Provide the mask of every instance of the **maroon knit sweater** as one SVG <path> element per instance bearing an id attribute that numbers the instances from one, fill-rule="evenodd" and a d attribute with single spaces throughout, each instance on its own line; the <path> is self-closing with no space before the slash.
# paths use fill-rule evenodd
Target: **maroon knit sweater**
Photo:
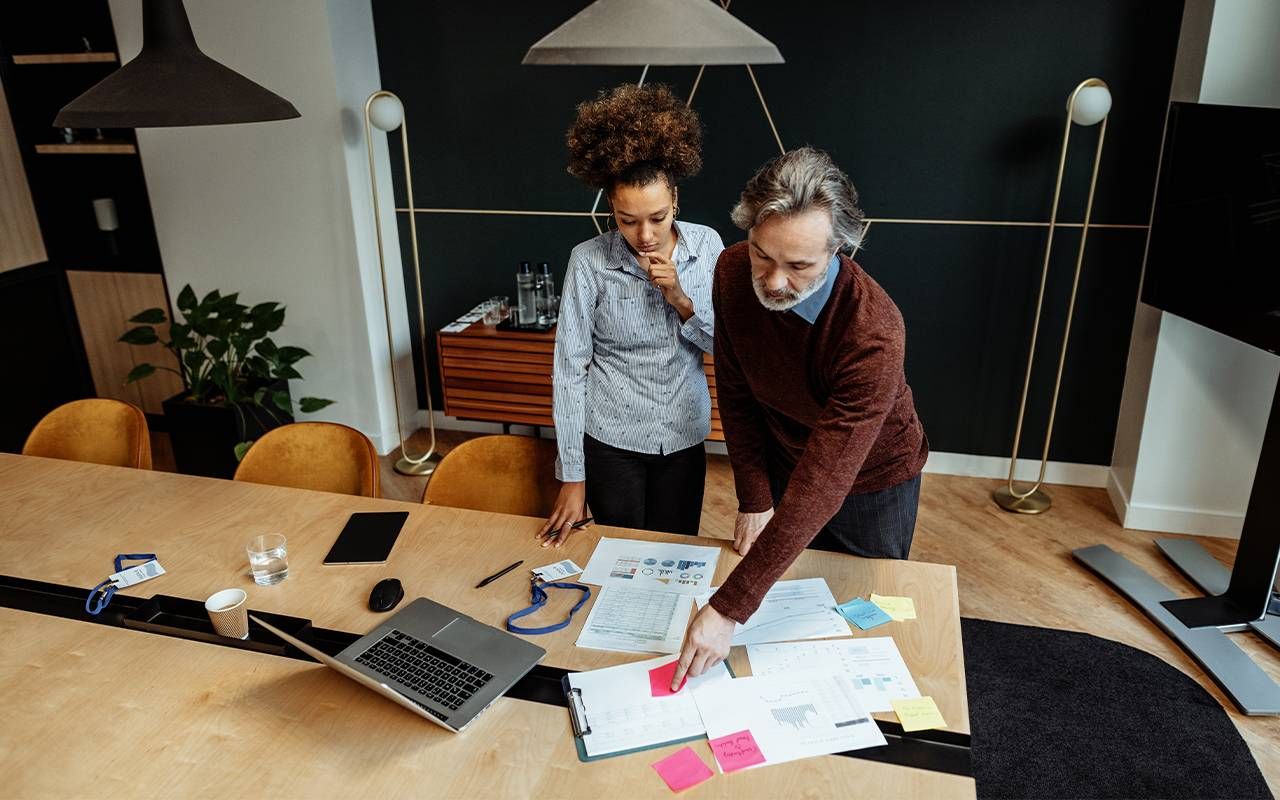
<path id="1" fill-rule="evenodd" d="M 752 287 L 748 245 L 745 241 L 722 251 L 715 272 L 713 296 L 715 315 L 715 369 L 718 406 L 734 475 L 740 512 L 761 512 L 773 507 L 765 459 L 791 470 L 790 481 L 771 521 L 710 602 L 721 613 L 742 623 L 757 609 L 764 595 L 836 513 L 848 495 L 882 490 L 917 476 L 925 463 L 929 448 L 904 376 L 905 328 L 900 311 L 882 288 L 853 261 L 843 255 L 830 298 L 813 325 L 794 313 L 770 311 L 759 302 Z"/>

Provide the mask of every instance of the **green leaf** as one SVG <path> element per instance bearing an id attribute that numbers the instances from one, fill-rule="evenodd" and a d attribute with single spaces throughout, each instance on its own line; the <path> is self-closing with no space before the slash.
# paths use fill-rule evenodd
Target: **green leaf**
<path id="1" fill-rule="evenodd" d="M 254 392 L 253 399 L 254 404 L 259 406 L 263 405 L 266 392 L 267 391 L 265 387 L 260 387 Z"/>
<path id="2" fill-rule="evenodd" d="M 275 302 L 265 302 L 254 305 L 250 310 L 249 315 L 255 319 L 264 319 L 272 314 L 279 304 Z"/>
<path id="3" fill-rule="evenodd" d="M 285 317 L 285 309 L 281 307 L 270 314 L 267 318 L 265 325 L 265 331 L 270 332 L 278 330 L 282 327 Z"/>
<path id="4" fill-rule="evenodd" d="M 119 338 L 119 341 L 134 345 L 148 345 L 156 343 L 159 339 L 154 328 L 150 326 L 141 326 L 129 330 Z"/>
<path id="5" fill-rule="evenodd" d="M 145 310 L 130 318 L 127 322 L 139 324 L 147 324 L 151 325 L 164 323 L 166 319 L 165 311 L 161 308 L 157 307 Z"/>
<path id="6" fill-rule="evenodd" d="M 177 299 L 177 305 L 180 311 L 184 312 L 184 314 L 188 314 L 197 307 L 197 298 L 190 284 L 186 284 L 180 292 Z"/>
<path id="7" fill-rule="evenodd" d="M 228 350 L 228 344 L 226 340 L 219 339 L 215 339 L 208 342 L 206 346 L 206 350 L 212 359 L 220 359 L 225 355 Z"/>
<path id="8" fill-rule="evenodd" d="M 277 359 L 281 364 L 288 365 L 294 364 L 303 358 L 311 356 L 309 352 L 302 348 L 289 346 L 285 346 L 278 349 Z"/>
<path id="9" fill-rule="evenodd" d="M 313 413 L 333 404 L 336 401 L 326 399 L 311 397 L 304 397 L 299 400 L 299 407 L 301 412 L 306 413 Z"/>
<path id="10" fill-rule="evenodd" d="M 200 370 L 208 359 L 201 350 L 188 350 L 183 357 L 183 361 L 186 367 L 194 373 Z"/>
<path id="11" fill-rule="evenodd" d="M 291 399 L 287 391 L 275 391 L 271 393 L 271 398 L 274 405 L 281 410 L 287 413 L 292 413 Z"/>
<path id="12" fill-rule="evenodd" d="M 235 445 L 234 450 L 235 457 L 237 462 L 241 462 L 255 441 L 251 440 L 238 443 Z"/>
<path id="13" fill-rule="evenodd" d="M 220 292 L 215 289 L 210 292 L 200 301 L 199 306 L 207 311 L 206 313 L 216 310 L 216 305 L 221 297 Z"/>
<path id="14" fill-rule="evenodd" d="M 301 379 L 302 375 L 297 370 L 290 366 L 286 365 L 280 365 L 273 372 L 274 377 L 285 379 Z"/>
<path id="15" fill-rule="evenodd" d="M 125 381 L 125 385 L 147 377 L 156 372 L 156 367 L 148 363 L 143 363 L 134 367 L 128 374 Z"/>
<path id="16" fill-rule="evenodd" d="M 260 356 L 255 355 L 250 357 L 243 362 L 242 369 L 246 374 L 252 377 L 265 378 L 271 378 L 271 367 L 270 363 Z"/>
<path id="17" fill-rule="evenodd" d="M 256 350 L 258 354 L 268 359 L 274 359 L 278 350 L 274 342 L 269 338 L 265 338 L 256 345 Z"/>

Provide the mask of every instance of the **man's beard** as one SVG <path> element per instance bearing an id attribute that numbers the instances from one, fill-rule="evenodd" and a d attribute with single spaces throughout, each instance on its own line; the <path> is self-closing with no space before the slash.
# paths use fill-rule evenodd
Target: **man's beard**
<path id="1" fill-rule="evenodd" d="M 820 275 L 804 288 L 798 291 L 787 288 L 779 292 L 771 292 L 765 286 L 762 280 L 753 276 L 752 283 L 759 302 L 768 310 L 782 312 L 790 310 L 815 293 L 825 284 L 828 271 L 831 267 L 829 261 L 827 266 Z"/>

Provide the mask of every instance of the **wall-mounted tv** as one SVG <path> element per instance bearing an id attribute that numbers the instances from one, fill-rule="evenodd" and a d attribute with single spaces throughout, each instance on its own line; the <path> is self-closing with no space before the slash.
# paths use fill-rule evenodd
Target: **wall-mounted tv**
<path id="1" fill-rule="evenodd" d="M 1175 102 L 1170 104 L 1144 275 L 1141 301 L 1273 353 L 1280 353 L 1280 109 L 1225 106 Z"/>

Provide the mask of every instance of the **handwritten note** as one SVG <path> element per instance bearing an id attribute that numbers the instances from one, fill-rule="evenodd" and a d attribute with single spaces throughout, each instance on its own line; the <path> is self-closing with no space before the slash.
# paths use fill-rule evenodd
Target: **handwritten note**
<path id="1" fill-rule="evenodd" d="M 691 748 L 687 746 L 651 765 L 673 792 L 679 792 L 696 785 L 712 777 L 714 773 Z"/>
<path id="2" fill-rule="evenodd" d="M 678 664 L 678 660 L 674 660 L 669 663 L 650 670 L 649 675 L 651 694 L 655 697 L 664 697 L 673 695 L 684 689 L 688 681 L 687 674 L 682 680 L 676 692 L 671 691 L 671 686 Z"/>
<path id="3" fill-rule="evenodd" d="M 887 613 L 892 619 L 899 621 L 918 618 L 916 612 L 912 598 L 892 596 L 882 596 L 872 593 L 870 597 L 870 601 Z"/>
<path id="4" fill-rule="evenodd" d="M 855 598 L 837 607 L 838 611 L 848 620 L 862 630 L 867 630 L 894 620 L 878 606 L 861 598 Z"/>
<path id="5" fill-rule="evenodd" d="M 711 749 L 722 771 L 728 773 L 747 767 L 762 763 L 766 760 L 750 730 L 745 730 L 710 740 Z"/>
<path id="6" fill-rule="evenodd" d="M 946 723 L 933 699 L 929 696 L 923 696 L 918 698 L 903 699 L 899 698 L 891 699 L 890 702 L 902 725 L 904 731 L 910 732 L 920 730 L 946 727 Z"/>

